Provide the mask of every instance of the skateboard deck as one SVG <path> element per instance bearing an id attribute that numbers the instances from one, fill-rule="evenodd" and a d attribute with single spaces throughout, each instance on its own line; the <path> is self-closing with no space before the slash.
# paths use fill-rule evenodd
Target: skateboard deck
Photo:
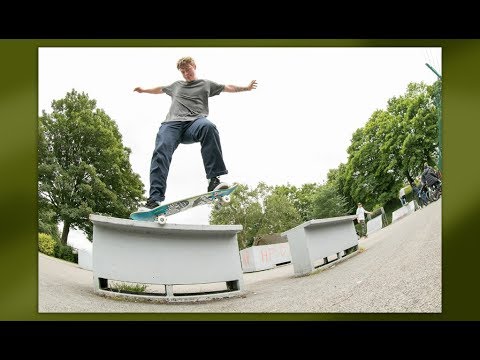
<path id="1" fill-rule="evenodd" d="M 181 200 L 162 205 L 149 211 L 138 211 L 130 214 L 130 219 L 141 221 L 157 221 L 161 224 L 166 223 L 167 216 L 173 215 L 191 208 L 202 205 L 214 203 L 216 206 L 220 206 L 230 201 L 229 195 L 237 188 L 237 184 L 228 188 L 216 190 L 199 195 L 194 196 Z"/>

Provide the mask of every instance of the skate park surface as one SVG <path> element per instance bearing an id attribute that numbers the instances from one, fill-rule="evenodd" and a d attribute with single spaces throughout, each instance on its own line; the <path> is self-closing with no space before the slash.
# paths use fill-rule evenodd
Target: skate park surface
<path id="1" fill-rule="evenodd" d="M 117 299 L 101 296 L 94 292 L 91 271 L 83 269 L 77 265 L 38 253 L 38 313 L 45 313 L 442 313 L 442 266 L 441 199 L 397 221 L 359 241 L 359 250 L 347 259 L 333 263 L 317 270 L 307 276 L 295 277 L 292 264 L 281 265 L 272 269 L 243 274 L 245 289 L 243 296 L 208 301 L 169 303 L 158 303 Z"/>

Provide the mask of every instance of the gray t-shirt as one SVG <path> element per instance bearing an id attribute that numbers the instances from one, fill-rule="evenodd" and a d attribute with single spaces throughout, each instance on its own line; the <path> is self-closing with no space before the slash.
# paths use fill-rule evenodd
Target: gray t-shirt
<path id="1" fill-rule="evenodd" d="M 208 98 L 220 94 L 224 89 L 225 85 L 222 85 L 209 80 L 200 79 L 189 82 L 183 81 L 177 81 L 170 85 L 163 88 L 163 92 L 172 97 L 172 101 L 171 106 L 164 122 L 175 121 L 191 121 L 199 118 L 208 116 L 209 112 L 208 102 Z"/>

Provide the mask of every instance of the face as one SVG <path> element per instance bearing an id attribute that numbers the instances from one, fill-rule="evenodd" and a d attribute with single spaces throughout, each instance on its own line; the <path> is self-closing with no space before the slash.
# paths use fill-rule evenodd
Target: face
<path id="1" fill-rule="evenodd" d="M 195 80 L 196 80 L 196 74 L 195 69 L 196 71 L 196 66 L 191 64 L 188 64 L 183 66 L 179 69 L 182 74 L 182 75 L 187 82 L 189 82 Z"/>

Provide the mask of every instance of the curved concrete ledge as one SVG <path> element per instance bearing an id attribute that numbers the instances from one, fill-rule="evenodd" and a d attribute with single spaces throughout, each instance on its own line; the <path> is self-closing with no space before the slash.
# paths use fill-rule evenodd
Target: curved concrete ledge
<path id="1" fill-rule="evenodd" d="M 124 230 L 125 231 L 137 231 L 153 233 L 154 232 L 165 234 L 173 233 L 178 234 L 192 232 L 198 232 L 200 231 L 204 234 L 211 234 L 221 232 L 231 232 L 235 234 L 243 230 L 242 225 L 201 225 L 179 224 L 168 224 L 161 225 L 157 222 L 141 221 L 111 217 L 101 215 L 91 214 L 89 217 L 93 224 L 101 225 L 105 227 Z"/>
<path id="2" fill-rule="evenodd" d="M 90 218 L 93 224 L 93 252 L 92 266 L 95 290 L 103 295 L 122 296 L 126 298 L 158 298 L 165 301 L 194 301 L 239 295 L 243 290 L 243 277 L 236 234 L 244 228 L 240 225 L 208 225 L 160 224 L 153 222 L 136 221 L 92 214 Z M 109 284 L 109 280 L 113 281 L 165 286 L 165 291 L 153 295 L 149 293 L 132 295 L 115 292 Z M 211 283 L 225 283 L 224 287 L 213 292 L 184 293 L 176 294 L 174 285 L 194 285 Z"/>

